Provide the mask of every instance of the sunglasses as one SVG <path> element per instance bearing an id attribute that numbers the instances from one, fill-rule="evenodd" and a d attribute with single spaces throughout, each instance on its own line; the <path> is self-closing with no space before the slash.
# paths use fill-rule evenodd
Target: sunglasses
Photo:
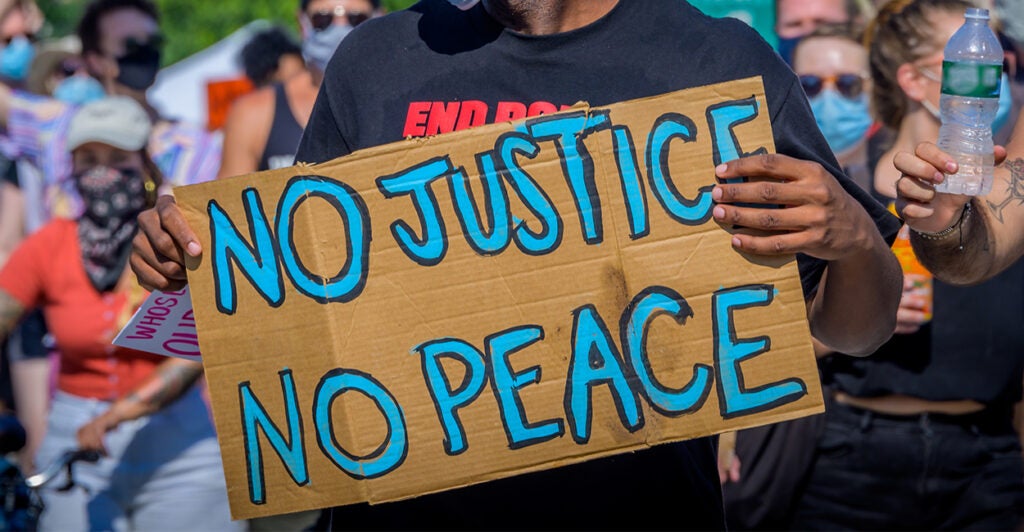
<path id="1" fill-rule="evenodd" d="M 84 68 L 84 64 L 80 59 L 74 58 L 64 59 L 58 66 L 57 72 L 64 77 L 71 77 Z"/>
<path id="2" fill-rule="evenodd" d="M 154 33 L 142 39 L 134 37 L 127 37 L 124 42 L 125 42 L 124 48 L 126 55 L 141 49 L 153 49 L 162 50 L 165 43 L 165 39 L 163 35 L 158 33 Z"/>
<path id="3" fill-rule="evenodd" d="M 37 36 L 33 33 L 29 33 L 27 34 L 19 34 L 5 37 L 0 40 L 3 44 L 3 46 L 8 46 L 16 38 L 23 37 L 34 44 L 37 40 Z"/>
<path id="4" fill-rule="evenodd" d="M 864 88 L 864 79 L 861 75 L 848 73 L 824 77 L 814 75 L 803 75 L 799 76 L 800 83 L 807 97 L 812 98 L 821 93 L 827 83 L 833 84 L 838 92 L 843 96 L 849 99 L 854 99 L 858 98 L 863 94 Z"/>
<path id="5" fill-rule="evenodd" d="M 332 10 L 323 10 L 310 13 L 307 13 L 314 31 L 321 31 L 325 30 L 331 26 L 337 18 L 344 17 L 349 25 L 354 27 L 371 18 L 371 14 L 366 12 L 358 11 L 350 11 L 341 6 L 337 6 Z"/>

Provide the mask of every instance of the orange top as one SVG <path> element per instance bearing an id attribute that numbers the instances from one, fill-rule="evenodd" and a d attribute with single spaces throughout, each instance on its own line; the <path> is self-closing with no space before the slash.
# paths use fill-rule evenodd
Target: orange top
<path id="1" fill-rule="evenodd" d="M 118 332 L 117 322 L 128 301 L 127 293 L 119 292 L 99 293 L 88 280 L 82 260 L 77 233 L 77 222 L 66 220 L 54 220 L 23 241 L 0 272 L 0 288 L 28 309 L 41 307 L 50 331 L 54 335 L 60 354 L 60 367 L 57 384 L 59 390 L 77 396 L 112 401 L 134 390 L 164 358 L 155 355 L 114 346 L 111 342 Z"/>

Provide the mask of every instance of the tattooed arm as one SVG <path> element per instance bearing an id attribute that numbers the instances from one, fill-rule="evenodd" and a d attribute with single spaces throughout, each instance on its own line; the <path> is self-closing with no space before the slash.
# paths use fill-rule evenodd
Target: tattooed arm
<path id="1" fill-rule="evenodd" d="M 0 342 L 5 342 L 8 336 L 18 323 L 25 312 L 24 307 L 6 292 L 0 289 Z"/>
<path id="2" fill-rule="evenodd" d="M 175 358 L 169 358 L 158 366 L 150 377 L 131 393 L 115 402 L 107 411 L 80 428 L 77 435 L 79 446 L 84 449 L 104 451 L 103 436 L 123 422 L 134 420 L 155 413 L 181 397 L 203 374 L 202 364 Z"/>
<path id="3" fill-rule="evenodd" d="M 903 175 L 897 183 L 898 205 L 906 222 L 917 231 L 940 233 L 949 228 L 954 228 L 943 238 L 926 238 L 912 230 L 911 239 L 915 251 L 922 263 L 939 278 L 950 283 L 963 285 L 979 283 L 1000 273 L 1024 254 L 1024 124 L 1019 121 L 1012 140 L 1005 150 L 997 148 L 997 159 L 1006 158 L 995 170 L 992 190 L 987 196 L 971 198 L 964 196 L 936 193 L 932 186 L 943 174 L 955 171 L 957 167 L 953 158 L 930 143 L 921 144 L 913 154 L 899 153 L 894 162 Z"/>

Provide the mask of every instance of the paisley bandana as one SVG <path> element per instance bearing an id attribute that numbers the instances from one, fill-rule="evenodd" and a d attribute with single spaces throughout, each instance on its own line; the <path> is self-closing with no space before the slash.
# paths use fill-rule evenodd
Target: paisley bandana
<path id="1" fill-rule="evenodd" d="M 98 166 L 76 176 L 75 180 L 85 207 L 78 224 L 79 241 L 86 273 L 93 286 L 101 293 L 112 290 L 121 278 L 131 252 L 131 243 L 138 228 L 136 217 L 146 206 L 146 195 L 143 177 L 135 170 L 120 170 L 102 166 Z"/>

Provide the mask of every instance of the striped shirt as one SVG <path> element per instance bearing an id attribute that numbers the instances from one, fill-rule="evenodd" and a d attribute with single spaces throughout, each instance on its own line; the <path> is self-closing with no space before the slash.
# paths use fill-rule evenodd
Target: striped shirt
<path id="1" fill-rule="evenodd" d="M 51 217 L 75 218 L 81 213 L 82 205 L 72 178 L 72 157 L 66 147 L 69 127 L 75 108 L 58 100 L 16 91 L 12 99 L 8 120 L 8 139 L 2 149 L 13 157 L 30 160 L 41 172 L 45 191 L 46 205 Z M 160 121 L 154 126 L 148 146 L 148 152 L 164 175 L 165 185 L 178 186 L 204 182 L 215 178 L 220 164 L 222 136 L 218 133 L 210 133 L 199 127 L 179 122 Z"/>

